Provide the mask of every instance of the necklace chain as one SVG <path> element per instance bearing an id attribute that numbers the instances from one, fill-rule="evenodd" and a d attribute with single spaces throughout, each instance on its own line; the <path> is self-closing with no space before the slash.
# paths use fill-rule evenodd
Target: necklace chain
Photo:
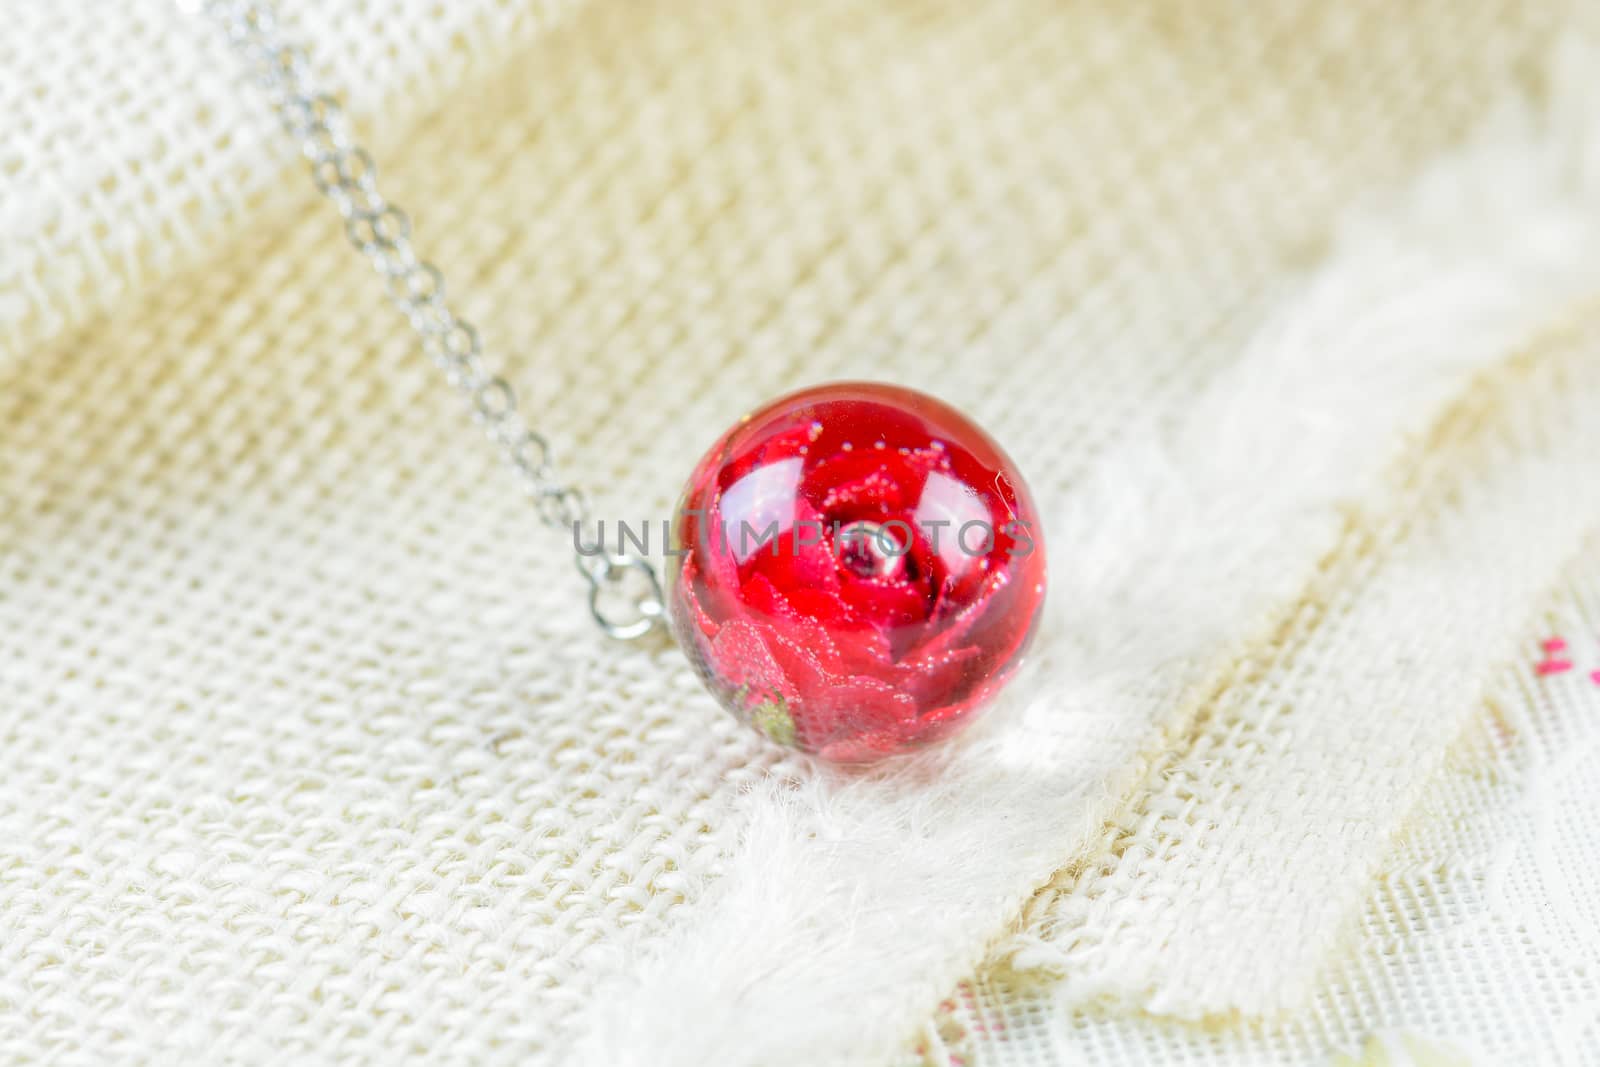
<path id="1" fill-rule="evenodd" d="M 487 366 L 477 330 L 448 305 L 441 271 L 415 253 L 408 216 L 379 192 L 376 167 L 369 153 L 352 138 L 347 116 L 337 99 L 317 86 L 307 54 L 283 35 L 273 10 L 261 0 L 179 0 L 185 8 L 204 12 L 220 25 L 309 164 L 316 187 L 344 219 L 347 239 L 383 277 L 391 301 L 406 317 L 426 353 L 443 372 L 532 498 L 541 522 L 554 529 L 573 529 L 576 542 L 592 524 L 587 497 L 579 487 L 561 480 L 549 441 L 525 421 L 513 386 Z M 664 618 L 664 600 L 654 566 L 640 554 L 578 553 L 575 544 L 574 563 L 590 586 L 589 605 L 596 623 L 611 637 L 628 640 L 643 636 Z"/>

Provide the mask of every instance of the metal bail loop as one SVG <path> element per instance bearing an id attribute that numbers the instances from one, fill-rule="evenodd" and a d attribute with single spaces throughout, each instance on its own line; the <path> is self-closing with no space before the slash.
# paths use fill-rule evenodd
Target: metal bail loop
<path id="1" fill-rule="evenodd" d="M 665 599 L 659 577 L 649 561 L 640 556 L 611 554 L 589 559 L 577 558 L 578 569 L 590 583 L 589 605 L 593 619 L 607 635 L 617 640 L 630 641 L 644 636 L 665 620 Z M 631 574 L 642 577 L 646 586 L 631 599 L 631 608 L 619 613 L 608 610 L 602 599 L 607 591 L 619 588 Z"/>

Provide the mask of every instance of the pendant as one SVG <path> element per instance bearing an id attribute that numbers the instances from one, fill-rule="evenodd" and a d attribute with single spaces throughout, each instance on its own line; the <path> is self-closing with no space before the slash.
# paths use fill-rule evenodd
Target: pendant
<path id="1" fill-rule="evenodd" d="M 911 750 L 949 735 L 971 720 L 1016 671 L 1039 617 L 1045 590 L 1045 550 L 1034 502 L 1013 463 L 990 437 L 949 405 L 907 388 L 849 381 L 793 392 L 745 417 L 718 440 L 696 467 L 685 489 L 675 524 L 679 555 L 669 573 L 671 623 L 679 643 L 719 702 L 774 740 L 837 762 L 860 762 Z"/>

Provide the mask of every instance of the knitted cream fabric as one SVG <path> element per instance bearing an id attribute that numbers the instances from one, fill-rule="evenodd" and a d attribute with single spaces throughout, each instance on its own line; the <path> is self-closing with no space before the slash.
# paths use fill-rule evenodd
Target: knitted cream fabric
<path id="1" fill-rule="evenodd" d="M 1566 587 L 1533 619 L 1520 662 L 1495 676 L 1488 701 L 1428 788 L 1363 904 L 1345 944 L 1331 956 L 1305 1004 L 1283 1016 L 1198 1027 L 1146 1015 L 1062 1009 L 1059 984 L 996 967 L 946 1002 L 926 1046 L 930 1058 L 994 1067 L 1031 1067 L 1053 1063 L 1168 1065 L 1388 1064 L 1397 1065 L 1591 1064 L 1600 1061 L 1595 1031 L 1600 995 L 1594 964 L 1600 915 L 1594 893 L 1595 819 L 1600 781 L 1595 755 L 1600 736 L 1599 701 L 1591 675 L 1600 662 L 1600 574 L 1590 551 Z M 1529 667 L 1541 657 L 1535 641 L 1568 634 L 1574 670 L 1541 679 Z"/>
<path id="2" fill-rule="evenodd" d="M 1315 749 L 1280 764 L 1291 778 L 1342 771 L 1341 751 L 1392 767 L 1340 837 L 1340 792 L 1303 807 L 1306 832 L 1346 849 L 1345 878 L 1314 913 L 1258 884 L 1262 914 L 1308 935 L 1273 971 L 1234 965 L 1199 983 L 1193 961 L 1235 927 L 1208 921 L 1170 972 L 1139 942 L 1137 899 L 1151 882 L 1200 915 L 1235 900 L 1230 864 L 1202 847 L 1175 877 L 1143 867 L 1106 821 L 1162 809 L 1163 766 L 1187 776 L 1202 801 L 1229 787 L 1200 768 L 1210 724 L 1236 721 L 1278 739 L 1272 689 L 1341 635 L 1296 620 L 1341 596 L 1321 567 L 1366 537 L 1350 580 L 1404 593 L 1426 580 L 1430 544 L 1458 580 L 1494 545 L 1524 545 L 1517 565 L 1449 603 L 1486 614 L 1472 648 L 1496 656 L 1600 512 L 1586 496 L 1517 498 L 1518 485 L 1569 484 L 1571 462 L 1517 419 L 1591 372 L 1583 343 L 1538 344 L 1600 289 L 1591 86 L 1584 52 L 1547 64 L 1570 15 L 1560 4 L 995 4 L 591 3 L 567 12 L 517 3 L 285 6 L 285 18 L 374 134 L 387 182 L 534 415 L 608 517 L 660 515 L 713 430 L 785 386 L 848 375 L 902 379 L 958 401 L 1007 442 L 1051 518 L 1052 614 L 1029 676 L 969 739 L 889 772 L 842 777 L 770 749 L 715 708 L 672 649 L 610 646 L 590 630 L 573 570 L 419 358 L 209 30 L 150 0 L 64 5 L 27 0 L 0 31 L 0 100 L 7 103 L 0 357 L 0 744 L 0 1048 L 12 1059 L 278 1062 L 883 1063 L 909 1047 L 941 998 L 997 944 L 1000 961 L 1067 976 L 1062 993 L 1182 1014 L 1273 1008 L 1276 990 L 1308 989 L 1406 808 L 1472 708 L 1470 682 L 1452 678 L 1436 721 L 1377 683 L 1352 738 L 1336 729 L 1362 697 L 1295 706 Z M 1313 884 L 1328 861 L 1286 822 L 1268 836 L 1295 886 Z M 1082 946 L 1133 937 L 1126 969 L 1083 962 Z M 1285 781 L 1263 756 L 1249 785 L 1277 804 Z M 1392 621 L 1381 598 L 1338 619 Z"/>
<path id="3" fill-rule="evenodd" d="M 196 19 L 169 0 L 12 0 L 0 40 L 0 106 L 7 117 L 0 156 L 6 194 L 0 204 L 0 338 L 7 354 L 19 352 L 116 305 L 139 284 L 193 258 L 243 211 L 286 201 L 280 168 L 288 147 L 269 123 L 263 95 L 240 90 L 220 34 L 195 33 Z M 416 115 L 483 68 L 494 69 L 570 6 L 555 0 L 502 3 L 495 0 L 380 0 L 326 4 L 289 0 L 279 8 L 309 42 L 348 105 L 361 115 L 382 109 L 386 121 L 373 124 L 374 146 L 385 149 Z"/>
<path id="4" fill-rule="evenodd" d="M 1158 783 L 1137 794 L 1137 810 L 1119 815 L 1105 845 L 1033 902 L 1028 930 L 1009 962 L 1024 969 L 1047 966 L 1061 977 L 1051 988 L 1057 1003 L 1079 1002 L 1142 978 L 1148 1005 L 1156 1013 L 1220 1011 L 1231 1003 L 1298 1004 L 1309 998 L 1255 988 L 1267 972 L 1292 985 L 1309 981 L 1331 955 L 1320 916 L 1346 898 L 1340 885 L 1362 883 L 1371 869 L 1356 843 L 1392 799 L 1395 781 L 1418 782 L 1434 762 L 1423 743 L 1429 731 L 1452 734 L 1492 673 L 1498 639 L 1485 640 L 1483 620 L 1507 616 L 1506 594 L 1572 513 L 1567 496 L 1599 441 L 1587 440 L 1587 412 L 1600 397 L 1594 356 L 1600 335 L 1592 325 L 1580 335 L 1554 338 L 1514 365 L 1517 381 L 1486 381 L 1439 430 L 1458 439 L 1467 470 L 1435 472 L 1432 491 L 1452 500 L 1439 519 L 1418 521 L 1414 505 L 1427 502 L 1427 489 L 1374 532 L 1357 523 L 1324 567 L 1318 588 L 1268 654 L 1215 700 L 1210 717 L 1196 724 L 1193 754 L 1158 767 Z M 1560 938 L 1544 937 L 1527 947 L 1535 972 L 1491 991 L 1517 1008 L 1502 1025 L 1453 1028 L 1495 1038 L 1501 1052 L 1596 1051 L 1595 1014 L 1600 998 L 1581 947 L 1559 952 Z M 1394 1008 L 1392 992 L 1351 981 L 1348 971 L 1338 977 L 1360 997 L 1323 991 L 1321 1011 L 1293 1027 L 1235 1034 L 1225 1049 L 1267 1057 L 1321 1029 L 1350 1035 L 1361 1015 Z M 1370 941 L 1364 955 L 1416 981 L 1451 977 L 1449 970 L 1394 963 Z M 1556 912 L 1581 944 L 1598 930 L 1579 900 Z M 1530 875 L 1560 893 L 1562 861 L 1552 856 L 1535 863 Z M 1144 938 L 1167 935 L 1158 974 L 1139 956 Z M 1569 613 L 1565 627 L 1539 619 L 1539 632 L 1574 633 L 1586 647 L 1591 631 Z M 1451 816 L 1500 817 L 1480 794 L 1446 796 L 1480 805 Z M 1547 921 L 1535 898 L 1522 914 L 1507 905 L 1503 920 Z M 1121 929 L 1118 910 L 1139 912 L 1153 929 Z M 1520 648 L 1512 682 L 1531 676 L 1532 659 Z M 1169 934 L 1164 926 L 1173 908 L 1188 916 L 1188 926 Z M 1210 980 L 1187 976 L 1193 954 L 1203 955 Z M 1324 951 L 1306 967 L 1287 965 L 1310 945 Z M 1340 822 L 1318 814 L 1329 795 L 1339 798 Z M 1501 741 L 1508 757 L 1523 763 L 1531 747 Z M 1475 860 L 1470 839 L 1447 857 L 1452 863 Z M 1373 735 L 1403 733 L 1412 744 L 1381 744 Z M 1292 840 L 1273 840 L 1277 823 L 1290 823 Z M 1300 722 L 1307 707 L 1338 713 Z M 1338 765 L 1313 769 L 1315 751 Z M 1317 737 L 1322 725 L 1337 726 L 1338 738 Z M 1500 843 L 1498 863 L 1521 841 Z M 1099 1033 L 1110 1046 L 1129 1034 Z M 1270 876 L 1258 869 L 1269 857 L 1277 864 Z M 1248 910 L 1249 923 L 1233 922 L 1238 910 Z M 1569 800 L 1582 813 L 1582 788 Z"/>
<path id="5" fill-rule="evenodd" d="M 1451 440 L 1464 422 L 1476 431 L 1504 404 L 1508 441 L 1490 440 L 1519 459 L 1479 464 L 1455 480 L 1404 463 L 1392 499 L 1370 495 L 1278 634 L 1222 680 L 1184 736 L 1169 739 L 1095 849 L 1037 898 L 1013 963 L 1062 971 L 1081 996 L 1120 995 L 1157 1011 L 1196 1016 L 1295 1004 L 1394 828 L 1392 812 L 1409 810 L 1508 642 L 1502 619 L 1514 623 L 1531 593 L 1550 578 L 1549 558 L 1577 543 L 1594 514 L 1583 471 L 1598 442 L 1586 439 L 1587 406 L 1600 399 L 1580 375 L 1545 372 L 1544 397 L 1521 379 L 1549 342 L 1538 341 L 1468 389 L 1422 445 L 1424 465 L 1465 451 Z M 1597 116 L 1592 106 L 1567 112 L 1574 125 L 1520 146 L 1499 126 L 1459 158 L 1445 161 L 1421 186 L 1420 197 L 1474 206 L 1482 234 L 1520 217 L 1538 246 L 1538 270 L 1550 267 L 1548 235 L 1591 232 Z M 1489 279 L 1470 258 L 1473 240 L 1450 241 L 1447 261 L 1417 264 L 1426 280 L 1408 286 L 1368 266 L 1373 321 L 1339 328 L 1369 350 L 1390 342 L 1416 356 L 1437 343 L 1460 351 L 1471 342 L 1440 325 L 1419 333 L 1454 271 L 1477 292 L 1475 311 L 1500 298 L 1524 312 L 1535 303 Z M 1564 52 L 1551 93 L 1565 105 L 1598 101 L 1593 52 Z M 1386 251 L 1406 257 L 1421 247 L 1394 219 L 1380 231 Z M 1449 517 L 1470 514 L 1457 528 L 1427 537 L 1426 517 L 1443 507 L 1447 487 Z M 1460 311 L 1454 325 L 1485 341 L 1485 329 L 1473 313 Z M 1517 258 L 1515 241 L 1495 250 L 1497 270 Z M 1433 226 L 1441 220 L 1419 201 L 1405 209 Z M 1273 346 L 1306 345 L 1309 339 L 1271 334 Z M 1571 216 L 1545 212 L 1574 192 Z M 1356 292 L 1357 281 L 1332 276 L 1339 293 Z M 1406 293 L 1404 308 L 1383 300 L 1381 291 Z"/>

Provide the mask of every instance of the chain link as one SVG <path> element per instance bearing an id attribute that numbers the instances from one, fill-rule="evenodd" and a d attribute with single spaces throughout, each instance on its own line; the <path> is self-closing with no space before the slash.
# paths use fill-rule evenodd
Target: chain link
<path id="1" fill-rule="evenodd" d="M 378 190 L 376 166 L 370 154 L 354 141 L 343 106 L 315 83 L 307 54 L 283 36 L 272 7 L 261 0 L 178 0 L 184 9 L 202 11 L 220 25 L 308 162 L 315 185 L 343 217 L 348 240 L 384 278 L 390 301 L 405 315 L 427 355 L 440 368 L 533 499 L 538 518 L 548 527 L 573 531 L 574 539 L 594 544 L 587 495 L 558 477 L 549 441 L 525 422 L 512 384 L 488 369 L 477 330 L 449 307 L 443 274 L 414 251 L 409 217 Z M 638 554 L 582 555 L 574 544 L 576 567 L 590 585 L 589 604 L 596 623 L 609 635 L 626 641 L 645 635 L 665 618 L 664 598 L 655 567 Z"/>

